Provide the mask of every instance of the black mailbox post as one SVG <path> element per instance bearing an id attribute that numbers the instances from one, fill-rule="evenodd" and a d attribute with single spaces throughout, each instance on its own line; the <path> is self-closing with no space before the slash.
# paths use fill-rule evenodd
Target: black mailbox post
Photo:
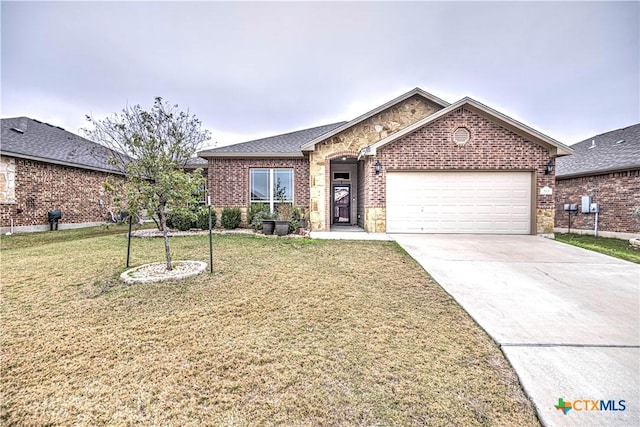
<path id="1" fill-rule="evenodd" d="M 48 220 L 50 224 L 50 231 L 57 230 L 58 230 L 58 221 L 61 219 L 62 215 L 61 210 L 56 210 L 52 211 L 48 211 Z"/>

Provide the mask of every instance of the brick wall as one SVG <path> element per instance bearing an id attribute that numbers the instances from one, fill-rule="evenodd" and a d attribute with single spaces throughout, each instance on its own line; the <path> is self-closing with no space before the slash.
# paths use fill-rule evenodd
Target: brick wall
<path id="1" fill-rule="evenodd" d="M 549 159 L 549 153 L 547 149 L 522 137 L 475 113 L 465 109 L 460 109 L 378 150 L 377 156 L 383 165 L 384 170 L 536 170 L 536 185 L 538 190 L 545 186 L 554 189 L 554 174 L 544 175 L 544 168 Z M 385 181 L 380 178 L 373 188 L 373 196 L 368 202 L 372 206 L 384 206 L 386 195 Z M 452 132 L 461 125 L 465 127 L 471 132 L 471 138 L 465 145 L 458 145 L 452 141 Z M 554 196 L 541 196 L 537 190 L 536 205 L 537 209 L 554 209 Z M 368 168 L 370 182 L 376 182 L 376 177 L 373 168 Z"/>
<path id="2" fill-rule="evenodd" d="M 592 202 L 600 203 L 600 212 L 598 216 L 598 231 L 604 231 L 630 233 L 640 233 L 640 222 L 631 216 L 631 212 L 640 205 L 640 169 L 621 172 L 565 179 L 558 178 L 556 182 L 556 206 L 555 223 L 556 227 L 567 228 L 569 219 L 567 213 L 563 209 L 565 203 L 576 203 L 580 212 L 581 197 L 586 195 L 592 197 Z M 571 229 L 594 230 L 595 224 L 595 214 L 584 214 L 580 213 L 571 217 Z"/>
<path id="3" fill-rule="evenodd" d="M 308 208 L 309 202 L 309 159 L 305 158 L 281 159 L 244 159 L 210 158 L 208 172 L 208 187 L 212 202 L 216 208 L 229 207 L 249 207 L 249 168 L 294 168 L 294 201 L 297 206 Z"/>
<path id="4" fill-rule="evenodd" d="M 103 188 L 103 182 L 110 175 L 106 173 L 24 159 L 15 158 L 15 203 L 0 203 L 0 227 L 8 227 L 12 218 L 16 227 L 25 226 L 48 225 L 47 211 L 60 209 L 62 213 L 61 224 L 68 223 L 80 223 L 101 222 L 106 219 L 109 211 L 114 209 L 110 197 Z M 99 206 L 99 200 L 103 200 L 103 206 Z"/>
<path id="5" fill-rule="evenodd" d="M 530 141 L 504 128 L 483 116 L 469 110 L 461 108 L 398 140 L 378 150 L 377 155 L 383 166 L 383 170 L 507 170 L 535 171 L 535 229 L 537 234 L 549 234 L 553 233 L 555 200 L 553 195 L 540 195 L 540 189 L 547 186 L 554 192 L 555 183 L 554 174 L 545 175 L 544 170 L 547 163 L 550 159 L 549 152 L 545 147 Z M 386 184 L 383 174 L 376 176 L 373 168 L 365 168 L 368 174 L 367 181 L 371 183 L 369 196 L 366 200 L 366 207 L 378 210 L 385 206 L 386 196 Z M 470 140 L 461 146 L 453 141 L 453 132 L 459 127 L 465 127 L 471 134 Z"/>

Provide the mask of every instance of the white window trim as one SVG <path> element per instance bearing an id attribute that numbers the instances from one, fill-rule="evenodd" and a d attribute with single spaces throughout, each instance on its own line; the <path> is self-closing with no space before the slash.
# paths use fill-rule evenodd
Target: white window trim
<path id="1" fill-rule="evenodd" d="M 295 206 L 295 172 L 294 168 L 269 168 L 257 167 L 255 168 L 250 168 L 250 172 L 249 193 L 250 204 L 257 203 L 267 203 L 264 201 L 256 201 L 252 200 L 251 196 L 252 176 L 252 171 L 261 170 L 269 170 L 269 180 L 268 184 L 269 192 L 269 202 L 270 212 L 274 213 L 275 209 L 275 203 L 277 202 L 274 197 L 275 170 L 286 170 L 291 171 L 291 200 L 288 200 L 287 203 L 291 203 Z"/>

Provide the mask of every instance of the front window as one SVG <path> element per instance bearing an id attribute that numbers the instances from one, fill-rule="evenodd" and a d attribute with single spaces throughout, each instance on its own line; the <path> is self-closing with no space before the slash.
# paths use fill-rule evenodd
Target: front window
<path id="1" fill-rule="evenodd" d="M 262 203 L 269 204 L 272 213 L 279 203 L 293 203 L 293 169 L 283 169 L 279 168 L 265 169 L 250 169 L 250 199 L 251 203 Z"/>

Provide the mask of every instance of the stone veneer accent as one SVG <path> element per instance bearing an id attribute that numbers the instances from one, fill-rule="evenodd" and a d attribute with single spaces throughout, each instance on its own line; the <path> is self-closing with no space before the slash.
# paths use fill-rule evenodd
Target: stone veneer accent
<path id="1" fill-rule="evenodd" d="M 0 159 L 0 203 L 16 203 L 15 184 L 15 160 L 16 159 L 2 156 Z"/>
<path id="2" fill-rule="evenodd" d="M 579 213 L 571 218 L 571 230 L 595 230 L 595 214 L 584 214 L 580 213 L 581 197 L 587 195 L 592 197 L 592 202 L 600 203 L 600 211 L 598 215 L 598 231 L 604 231 L 624 233 L 640 233 L 640 221 L 632 217 L 633 210 L 640 205 L 640 169 L 571 178 L 557 178 L 556 182 L 555 211 L 555 226 L 561 228 L 568 228 L 568 213 L 563 209 L 565 203 L 573 203 L 578 204 Z"/>
<path id="3" fill-rule="evenodd" d="M 375 232 L 385 232 L 386 181 L 382 178 L 388 170 L 440 171 L 445 170 L 530 171 L 535 173 L 535 190 L 536 234 L 553 234 L 555 200 L 553 195 L 539 195 L 540 189 L 545 186 L 555 189 L 554 174 L 544 175 L 544 168 L 550 158 L 548 149 L 528 140 L 502 127 L 481 115 L 461 108 L 400 139 L 377 150 L 377 157 L 383 165 L 383 174 L 376 176 L 371 168 L 365 168 L 368 183 L 379 181 L 368 187 L 366 205 L 370 208 L 366 220 L 370 228 L 375 223 Z M 462 146 L 452 141 L 452 131 L 461 126 L 466 127 L 471 133 L 471 140 Z"/>
<path id="4" fill-rule="evenodd" d="M 15 201 L 8 199 L 0 203 L 0 227 L 9 227 L 12 218 L 16 227 L 22 227 L 48 225 L 47 211 L 59 209 L 63 212 L 60 224 L 71 223 L 92 223 L 103 222 L 107 219 L 109 211 L 114 209 L 111 196 L 106 193 L 103 186 L 104 181 L 110 174 L 96 171 L 18 158 L 11 158 L 2 156 L 2 164 L 13 164 L 15 177 Z M 103 200 L 103 206 L 99 205 L 99 200 Z"/>
<path id="5" fill-rule="evenodd" d="M 442 108 L 420 96 L 416 95 L 389 108 L 347 129 L 316 145 L 315 150 L 309 154 L 310 214 L 310 220 L 311 226 L 314 231 L 328 230 L 330 223 L 330 182 L 330 160 L 343 156 L 355 157 L 360 149 L 372 144 L 382 138 L 394 133 Z M 365 230 L 370 232 L 377 231 L 377 227 L 371 227 L 372 223 L 384 222 L 383 218 L 368 209 L 376 206 L 368 206 L 366 196 L 364 203 L 365 221 Z M 368 160 L 365 167 L 369 175 L 372 171 L 373 163 Z M 376 132 L 374 125 L 380 125 L 384 128 L 380 133 Z M 371 182 L 365 179 L 365 192 L 367 192 Z"/>
<path id="6" fill-rule="evenodd" d="M 306 211 L 309 205 L 309 159 L 305 158 L 258 158 L 254 159 L 246 158 L 209 158 L 208 177 L 209 194 L 216 211 L 218 223 L 220 219 L 222 209 L 228 207 L 240 207 L 242 215 L 242 225 L 247 226 L 247 218 L 249 203 L 249 188 L 250 182 L 249 169 L 254 168 L 294 168 L 294 204 Z"/>

